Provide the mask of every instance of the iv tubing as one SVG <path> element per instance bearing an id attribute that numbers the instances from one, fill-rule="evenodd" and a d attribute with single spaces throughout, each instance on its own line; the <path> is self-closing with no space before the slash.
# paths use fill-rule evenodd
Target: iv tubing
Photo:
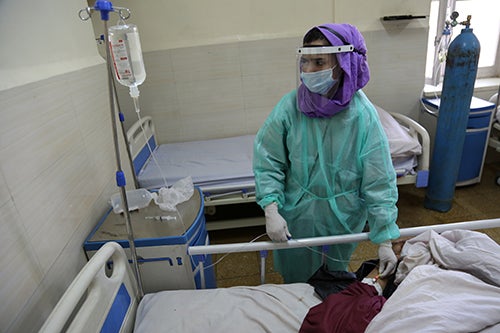
<path id="1" fill-rule="evenodd" d="M 121 199 L 124 206 L 124 215 L 130 249 L 132 257 L 132 262 L 138 286 L 139 300 L 144 296 L 142 281 L 138 265 L 137 255 L 134 240 L 133 230 L 131 224 L 130 214 L 127 199 L 125 186 L 124 182 L 120 185 L 119 175 L 121 171 L 121 166 L 117 132 L 115 109 L 113 83 L 113 74 L 111 70 L 111 59 L 109 47 L 109 42 L 107 20 L 103 20 L 104 24 L 104 31 L 106 46 L 106 54 L 108 78 L 108 82 L 109 98 L 112 122 L 113 132 L 117 169 L 117 181 L 119 188 L 120 186 Z"/>
<path id="2" fill-rule="evenodd" d="M 369 240 L 368 233 L 363 233 L 309 238 L 297 239 L 293 239 L 286 242 L 274 242 L 266 241 L 262 242 L 240 243 L 211 245 L 199 246 L 188 246 L 188 255 L 196 255 L 225 253 L 248 252 L 266 250 L 285 249 L 324 245 L 335 244 L 359 242 Z M 416 236 L 427 230 L 432 230 L 439 232 L 458 229 L 471 230 L 493 228 L 500 228 L 500 218 L 492 219 L 451 223 L 400 229 L 401 238 L 412 237 Z"/>
<path id="3" fill-rule="evenodd" d="M 140 112 L 135 113 L 137 114 L 140 126 L 146 145 L 148 148 L 150 155 L 156 166 L 162 178 L 163 182 L 165 188 L 168 188 L 168 184 L 166 178 L 162 169 L 156 157 L 156 155 L 150 145 L 149 142 L 146 132 L 143 126 L 142 118 L 141 117 Z M 138 103 L 138 99 L 137 102 L 134 98 L 134 104 Z"/>

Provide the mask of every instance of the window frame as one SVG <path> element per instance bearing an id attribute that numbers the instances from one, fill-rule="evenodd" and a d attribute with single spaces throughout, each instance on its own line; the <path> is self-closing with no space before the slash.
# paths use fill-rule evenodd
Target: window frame
<path id="1" fill-rule="evenodd" d="M 438 43 L 443 33 L 445 22 L 450 20 L 450 13 L 455 11 L 457 2 L 466 1 L 474 1 L 472 0 L 431 0 L 431 5 L 438 1 L 438 12 L 436 16 L 431 9 L 429 20 L 429 35 L 425 75 L 425 83 L 436 86 L 442 82 L 444 72 L 445 62 L 437 62 Z M 494 64 L 491 66 L 482 66 L 478 67 L 477 78 L 500 77 L 500 34 L 499 32 Z M 460 34 L 460 30 L 465 26 L 459 24 L 453 28 L 451 38 L 448 44 L 452 42 L 454 38 Z M 459 13 L 461 15 L 457 19 L 458 22 L 465 21 L 467 13 Z M 471 27 L 474 32 L 474 16 L 471 21 Z M 494 32 L 492 36 L 494 39 Z"/>

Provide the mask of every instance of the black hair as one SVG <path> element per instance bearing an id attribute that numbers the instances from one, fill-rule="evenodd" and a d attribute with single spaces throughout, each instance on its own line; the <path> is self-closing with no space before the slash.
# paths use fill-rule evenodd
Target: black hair
<path id="1" fill-rule="evenodd" d="M 307 32 L 303 38 L 303 45 L 310 44 L 314 42 L 319 40 L 324 41 L 326 41 L 327 45 L 331 45 L 331 44 L 328 40 L 318 28 L 315 27 L 313 28 Z"/>

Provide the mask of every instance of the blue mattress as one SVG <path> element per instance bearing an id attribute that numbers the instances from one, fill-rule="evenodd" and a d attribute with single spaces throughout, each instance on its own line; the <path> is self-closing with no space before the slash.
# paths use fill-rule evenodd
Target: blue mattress
<path id="1" fill-rule="evenodd" d="M 155 148 L 152 155 L 137 175 L 140 187 L 152 189 L 165 186 L 163 178 L 167 180 L 168 187 L 181 179 L 191 175 L 194 185 L 199 186 L 203 192 L 225 192 L 229 190 L 254 189 L 254 177 L 252 167 L 254 134 L 234 137 L 208 140 L 163 144 Z"/>

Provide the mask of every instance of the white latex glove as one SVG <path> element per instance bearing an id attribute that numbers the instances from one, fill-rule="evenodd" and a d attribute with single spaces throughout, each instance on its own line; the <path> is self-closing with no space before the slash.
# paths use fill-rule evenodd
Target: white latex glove
<path id="1" fill-rule="evenodd" d="M 266 232 L 269 237 L 272 241 L 279 242 L 284 242 L 291 238 L 291 235 L 288 230 L 287 223 L 283 217 L 279 213 L 277 204 L 274 202 L 265 207 L 266 228 Z"/>
<path id="2" fill-rule="evenodd" d="M 389 240 L 379 245 L 378 253 L 380 262 L 379 263 L 379 277 L 382 278 L 386 277 L 394 272 L 397 264 L 397 258 L 392 248 L 392 244 Z"/>

